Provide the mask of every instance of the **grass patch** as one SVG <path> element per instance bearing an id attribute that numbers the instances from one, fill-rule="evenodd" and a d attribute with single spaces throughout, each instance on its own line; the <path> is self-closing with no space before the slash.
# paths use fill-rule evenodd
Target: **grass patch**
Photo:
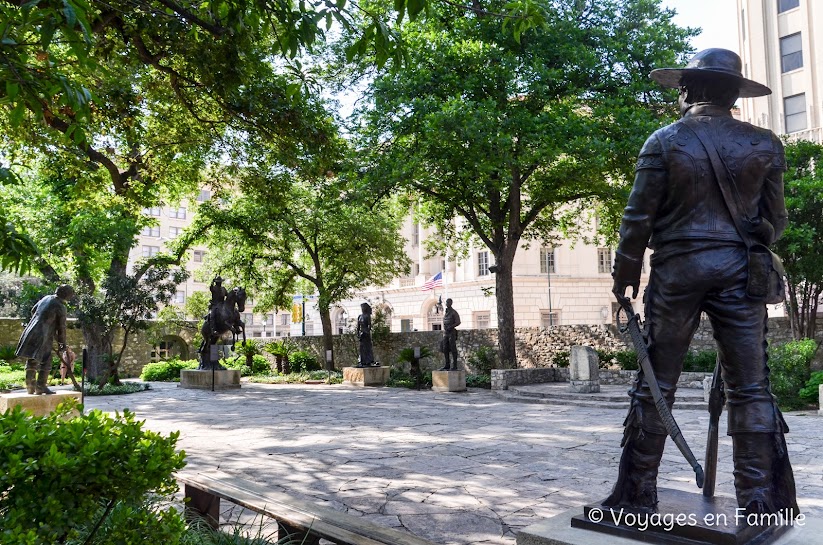
<path id="1" fill-rule="evenodd" d="M 150 384 L 138 382 L 125 382 L 120 385 L 105 384 L 101 389 L 97 384 L 91 384 L 87 383 L 85 386 L 85 396 L 123 395 L 131 394 L 148 390 L 151 388 Z"/>

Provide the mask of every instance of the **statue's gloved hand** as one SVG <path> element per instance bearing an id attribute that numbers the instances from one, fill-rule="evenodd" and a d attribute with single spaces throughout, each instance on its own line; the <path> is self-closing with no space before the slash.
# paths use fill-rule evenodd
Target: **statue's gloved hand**
<path id="1" fill-rule="evenodd" d="M 619 298 L 625 298 L 626 288 L 632 287 L 632 299 L 636 298 L 639 292 L 640 276 L 642 268 L 642 259 L 634 259 L 618 252 L 616 252 L 615 261 L 612 274 L 614 282 L 612 292 Z"/>

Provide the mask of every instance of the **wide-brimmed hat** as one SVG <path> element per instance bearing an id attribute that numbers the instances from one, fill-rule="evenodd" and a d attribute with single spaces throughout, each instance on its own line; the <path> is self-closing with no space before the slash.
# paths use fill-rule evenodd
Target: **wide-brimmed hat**
<path id="1" fill-rule="evenodd" d="M 682 76 L 691 74 L 720 79 L 735 83 L 738 87 L 742 98 L 763 96 L 771 94 L 771 90 L 766 86 L 743 77 L 742 72 L 742 62 L 739 56 L 731 50 L 717 48 L 711 48 L 696 53 L 684 68 L 665 68 L 653 70 L 649 77 L 666 87 L 675 88 L 680 86 Z"/>

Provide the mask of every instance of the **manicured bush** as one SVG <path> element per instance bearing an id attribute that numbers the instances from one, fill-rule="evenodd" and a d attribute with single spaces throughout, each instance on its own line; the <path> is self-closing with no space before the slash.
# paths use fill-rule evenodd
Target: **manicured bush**
<path id="1" fill-rule="evenodd" d="M 150 363 L 145 366 L 140 378 L 145 381 L 149 381 L 172 382 L 180 380 L 180 372 L 184 369 L 196 369 L 200 364 L 195 360 L 180 360 L 175 358 L 170 360 Z"/>
<path id="2" fill-rule="evenodd" d="M 64 403 L 53 413 L 44 417 L 33 417 L 17 407 L 0 415 L 0 511 L 1 518 L 0 543 L 21 544 L 83 543 L 89 530 L 94 527 L 103 515 L 111 516 L 111 509 L 119 502 L 141 502 L 149 493 L 167 497 L 177 491 L 177 485 L 172 473 L 185 466 L 184 453 L 174 450 L 180 433 L 174 432 L 167 437 L 145 429 L 129 410 L 112 417 L 96 409 L 82 416 L 69 417 L 75 403 Z M 139 528 L 128 540 L 92 541 L 96 543 L 141 543 L 146 536 Z M 151 542 L 172 542 L 162 538 L 158 541 L 152 537 Z"/>
<path id="3" fill-rule="evenodd" d="M 811 404 L 815 404 L 819 403 L 819 387 L 823 382 L 823 371 L 817 371 L 812 373 L 804 388 L 800 390 L 799 395 L 804 401 Z"/>
<path id="4" fill-rule="evenodd" d="M 302 350 L 294 352 L 289 355 L 289 360 L 290 368 L 293 373 L 313 371 L 322 369 L 322 367 L 314 355 Z"/>
<path id="5" fill-rule="evenodd" d="M 807 403 L 800 395 L 800 391 L 810 379 L 810 364 L 816 350 L 817 346 L 814 340 L 808 340 L 792 341 L 781 345 L 769 346 L 769 360 L 771 389 L 776 398 L 780 408 L 786 410 L 795 410 L 805 407 Z"/>

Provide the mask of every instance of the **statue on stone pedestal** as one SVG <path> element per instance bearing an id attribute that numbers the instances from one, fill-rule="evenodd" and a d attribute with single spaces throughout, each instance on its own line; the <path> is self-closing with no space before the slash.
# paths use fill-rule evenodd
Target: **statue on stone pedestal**
<path id="1" fill-rule="evenodd" d="M 217 344 L 221 337 L 230 332 L 232 336 L 232 346 L 236 343 L 238 335 L 242 335 L 242 344 L 246 344 L 245 326 L 240 313 L 245 310 L 245 303 L 247 296 L 245 289 L 237 286 L 228 292 L 222 285 L 222 280 L 219 276 L 214 279 L 210 287 L 212 298 L 208 314 L 204 318 L 204 322 L 200 330 L 203 340 L 198 350 L 200 357 L 200 365 L 197 369 L 225 369 L 222 365 L 212 360 L 211 347 Z"/>
<path id="2" fill-rule="evenodd" d="M 780 237 L 787 224 L 783 180 L 786 165 L 782 143 L 772 132 L 734 119 L 730 111 L 737 98 L 769 95 L 769 88 L 742 77 L 740 57 L 725 49 L 709 49 L 697 53 L 684 69 L 653 70 L 651 77 L 663 85 L 680 89 L 680 120 L 655 132 L 645 143 L 637 161 L 635 181 L 623 217 L 613 273 L 613 291 L 621 304 L 627 303 L 626 289 L 632 287 L 632 298 L 637 296 L 646 245 L 653 249 L 650 278 L 644 297 L 648 356 L 667 407 L 672 407 L 685 355 L 704 311 L 709 317 L 718 346 L 720 370 L 728 406 L 728 434 L 732 437 L 735 486 L 738 506 L 753 514 L 788 512 L 798 515 L 794 480 L 784 436 L 789 431 L 770 391 L 766 351 L 767 304 L 780 300 L 781 264 L 766 247 Z M 654 403 L 650 379 L 641 370 L 630 393 L 631 403 L 625 426 L 618 480 L 604 505 L 657 512 L 657 475 L 668 431 Z"/>
<path id="3" fill-rule="evenodd" d="M 65 360 L 72 359 L 73 353 L 66 343 L 66 308 L 65 304 L 75 298 L 75 293 L 73 287 L 66 285 L 60 285 L 54 295 L 48 295 L 42 298 L 32 309 L 32 318 L 25 328 L 20 338 L 16 351 L 17 357 L 26 358 L 26 388 L 28 394 L 55 394 L 47 386 L 48 379 L 52 365 L 51 351 L 53 343 L 56 337 L 61 358 Z"/>
<path id="4" fill-rule="evenodd" d="M 361 313 L 357 320 L 356 333 L 359 341 L 358 362 L 357 367 L 369 367 L 375 365 L 371 332 L 372 326 L 372 310 L 370 305 L 365 302 L 361 304 Z"/>
<path id="5" fill-rule="evenodd" d="M 453 300 L 449 297 L 446 301 L 446 307 L 443 318 L 442 323 L 444 335 L 441 344 L 441 350 L 444 355 L 445 363 L 444 367 L 439 370 L 441 371 L 458 370 L 456 341 L 457 337 L 457 332 L 456 328 L 461 323 L 459 314 L 452 307 Z M 452 362 L 450 363 L 450 353 Z"/>

